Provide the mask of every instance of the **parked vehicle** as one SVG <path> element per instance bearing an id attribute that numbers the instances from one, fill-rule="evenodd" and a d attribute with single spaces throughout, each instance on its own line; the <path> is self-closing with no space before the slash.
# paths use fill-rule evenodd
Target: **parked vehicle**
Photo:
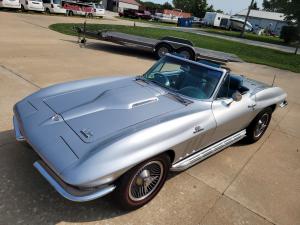
<path id="1" fill-rule="evenodd" d="M 92 3 L 88 4 L 93 8 L 92 13 L 89 14 L 89 16 L 98 17 L 103 17 L 105 15 L 105 11 L 104 7 L 100 4 Z"/>
<path id="2" fill-rule="evenodd" d="M 43 4 L 45 9 L 45 12 L 51 14 L 49 13 L 65 14 L 66 12 L 66 8 L 65 10 L 62 6 L 61 0 L 43 0 Z"/>
<path id="3" fill-rule="evenodd" d="M 150 11 L 143 10 L 139 10 L 137 13 L 138 18 L 146 20 L 150 20 L 152 17 L 152 15 Z"/>
<path id="4" fill-rule="evenodd" d="M 168 55 L 160 60 L 143 75 L 135 77 L 117 77 L 97 78 L 79 81 L 75 81 L 44 88 L 20 101 L 14 107 L 14 127 L 17 140 L 28 142 L 40 157 L 33 165 L 63 197 L 73 201 L 89 201 L 103 196 L 113 191 L 120 205 L 129 209 L 135 209 L 149 202 L 159 191 L 165 183 L 169 170 L 182 171 L 244 138 L 250 143 L 258 141 L 262 137 L 270 122 L 272 115 L 277 106 L 286 106 L 286 94 L 280 87 L 273 87 L 239 75 L 233 75 L 229 71 L 174 56 Z"/>
<path id="5" fill-rule="evenodd" d="M 153 17 L 152 16 L 150 11 L 142 10 L 129 9 L 125 9 L 121 12 L 119 12 L 119 15 L 120 17 L 124 17 L 136 19 L 142 19 L 149 20 Z"/>
<path id="6" fill-rule="evenodd" d="M 229 19 L 230 17 L 230 16 L 225 14 L 214 12 L 206 12 L 205 17 L 203 19 L 202 23 L 206 25 L 206 26 L 219 27 L 221 26 L 221 20 L 224 19 Z"/>
<path id="7" fill-rule="evenodd" d="M 231 17 L 230 20 L 230 22 L 228 26 L 229 26 L 228 29 L 240 31 L 242 30 L 245 22 L 245 19 L 243 18 L 235 17 Z M 247 21 L 246 23 L 245 30 L 245 31 L 249 32 L 253 31 L 253 27 L 251 23 Z"/>
<path id="8" fill-rule="evenodd" d="M 38 11 L 43 12 L 44 10 L 44 8 L 42 0 L 20 0 L 21 6 L 22 11 Z"/>
<path id="9" fill-rule="evenodd" d="M 62 1 L 62 5 L 65 10 L 66 10 L 66 14 L 69 16 L 77 15 L 82 16 L 86 16 L 90 15 L 91 16 L 94 10 L 93 11 L 93 7 L 91 4 L 84 2 L 75 1 L 67 0 L 60 0 Z"/>
<path id="10" fill-rule="evenodd" d="M 119 12 L 119 16 L 122 17 L 132 18 L 134 19 L 138 18 L 137 13 L 138 11 L 134 9 L 125 9 L 121 12 Z"/>
<path id="11" fill-rule="evenodd" d="M 0 8 L 7 8 L 20 9 L 21 7 L 20 1 L 18 0 L 0 0 Z"/>
<path id="12" fill-rule="evenodd" d="M 204 59 L 214 60 L 218 62 L 241 62 L 241 59 L 237 56 L 233 54 L 216 51 L 195 47 L 194 48 L 193 43 L 188 40 L 180 38 L 166 36 L 159 39 L 148 38 L 135 35 L 131 35 L 119 32 L 109 31 L 101 31 L 89 30 L 85 26 L 81 27 L 75 26 L 75 30 L 77 31 L 78 35 L 78 39 L 80 43 L 86 43 L 86 37 L 89 37 L 99 39 L 99 40 L 111 42 L 130 47 L 135 48 L 141 49 L 155 54 L 157 58 L 161 58 L 168 53 L 176 53 L 181 55 L 188 59 L 194 60 L 198 60 L 199 58 Z"/>

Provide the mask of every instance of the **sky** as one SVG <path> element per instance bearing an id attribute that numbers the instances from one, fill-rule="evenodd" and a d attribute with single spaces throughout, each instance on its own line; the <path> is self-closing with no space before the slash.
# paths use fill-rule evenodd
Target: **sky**
<path id="1" fill-rule="evenodd" d="M 224 11 L 225 13 L 229 13 L 233 14 L 239 12 L 244 9 L 246 9 L 249 5 L 251 1 L 252 0 L 207 0 L 208 4 L 212 4 L 213 5 L 215 9 L 220 9 Z M 150 1 L 158 3 L 163 3 L 167 1 L 171 3 L 173 1 L 171 0 L 142 0 L 145 1 Z M 258 6 L 259 7 L 261 7 L 263 0 L 257 0 Z"/>

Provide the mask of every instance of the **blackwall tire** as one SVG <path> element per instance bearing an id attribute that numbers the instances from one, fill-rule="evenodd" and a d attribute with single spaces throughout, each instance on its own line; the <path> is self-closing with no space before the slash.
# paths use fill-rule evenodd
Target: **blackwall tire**
<path id="1" fill-rule="evenodd" d="M 155 54 L 157 59 L 158 59 L 162 58 L 165 54 L 173 52 L 173 50 L 171 46 L 167 44 L 162 43 L 164 44 L 160 44 L 156 47 Z"/>

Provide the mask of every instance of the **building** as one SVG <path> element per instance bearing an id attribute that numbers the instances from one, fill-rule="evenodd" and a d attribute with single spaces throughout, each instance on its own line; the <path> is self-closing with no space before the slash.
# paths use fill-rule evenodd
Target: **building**
<path id="1" fill-rule="evenodd" d="M 102 3 L 105 9 L 112 11 L 119 12 L 123 12 L 124 9 L 133 9 L 138 10 L 140 6 L 140 4 L 134 0 L 102 0 Z"/>
<path id="2" fill-rule="evenodd" d="M 269 29 L 274 33 L 279 36 L 281 31 L 282 27 L 287 25 L 287 22 L 285 21 L 285 17 L 283 13 L 279 13 L 263 11 L 259 10 L 251 10 L 250 12 L 248 21 L 251 23 L 254 29 L 257 28 Z M 245 18 L 247 14 L 248 10 L 246 9 L 236 14 L 235 16 L 237 16 Z"/>

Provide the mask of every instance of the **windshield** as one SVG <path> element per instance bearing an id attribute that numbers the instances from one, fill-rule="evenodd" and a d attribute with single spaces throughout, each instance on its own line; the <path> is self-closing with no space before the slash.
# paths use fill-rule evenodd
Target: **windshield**
<path id="1" fill-rule="evenodd" d="M 212 95 L 218 84 L 222 76 L 222 72 L 207 68 L 203 66 L 194 64 L 183 60 L 171 57 L 166 56 L 156 63 L 144 76 L 144 78 L 158 85 L 180 94 L 190 97 L 198 99 L 209 99 Z"/>
<path id="2" fill-rule="evenodd" d="M 61 0 L 53 0 L 53 4 L 61 4 Z"/>
<path id="3" fill-rule="evenodd" d="M 95 8 L 99 9 L 103 9 L 103 6 L 99 4 L 95 4 Z"/>

